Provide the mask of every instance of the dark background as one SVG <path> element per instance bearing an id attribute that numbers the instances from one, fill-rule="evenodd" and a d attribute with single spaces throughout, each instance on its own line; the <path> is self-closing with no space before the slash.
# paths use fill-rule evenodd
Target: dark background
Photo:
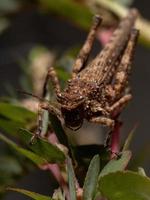
<path id="1" fill-rule="evenodd" d="M 42 44 L 52 49 L 56 48 L 62 51 L 76 44 L 82 44 L 86 36 L 86 33 L 78 29 L 74 26 L 62 20 L 54 18 L 53 16 L 40 15 L 37 10 L 33 11 L 29 11 L 23 12 L 12 18 L 12 22 L 10 27 L 0 35 L 0 95 L 5 94 L 4 85 L 7 81 L 16 88 L 19 88 L 19 78 L 21 71 L 18 62 L 21 58 L 24 58 L 32 47 L 38 44 Z M 150 122 L 150 94 L 149 90 L 150 80 L 150 50 L 138 45 L 136 52 L 132 76 L 131 78 L 132 90 L 134 98 L 124 113 L 123 116 L 125 122 L 123 128 L 122 134 L 125 136 L 137 122 L 139 124 L 132 143 L 132 148 L 135 155 L 142 147 L 148 147 L 150 153 L 149 145 L 150 141 L 150 132 L 149 128 Z M 44 194 L 49 194 L 51 189 L 52 179 L 46 172 L 42 172 L 37 170 L 21 180 L 18 184 L 20 188 L 24 188 Z M 134 6 L 138 8 L 144 17 L 150 20 L 150 2 L 146 0 L 139 1 L 135 0 Z M 18 194 L 11 193 L 6 196 L 5 200 L 29 199 L 23 196 Z M 147 161 L 144 165 L 146 168 L 146 173 L 150 175 L 150 159 L 147 155 Z"/>

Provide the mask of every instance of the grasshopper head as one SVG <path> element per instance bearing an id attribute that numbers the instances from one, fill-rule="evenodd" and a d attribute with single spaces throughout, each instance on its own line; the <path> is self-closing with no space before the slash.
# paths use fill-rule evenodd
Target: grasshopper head
<path id="1" fill-rule="evenodd" d="M 58 99 L 58 101 L 61 105 L 61 111 L 64 118 L 65 123 L 67 127 L 73 130 L 76 130 L 80 128 L 83 122 L 84 114 L 84 98 L 77 95 L 70 95 L 66 94 L 62 95 L 61 93 L 61 95 Z"/>
<path id="2" fill-rule="evenodd" d="M 64 117 L 65 125 L 69 128 L 73 130 L 77 130 L 82 126 L 83 122 L 83 117 L 84 119 L 83 112 L 83 107 L 81 106 L 78 107 L 73 109 L 69 109 L 65 107 L 62 106 L 61 109 L 63 117 Z"/>

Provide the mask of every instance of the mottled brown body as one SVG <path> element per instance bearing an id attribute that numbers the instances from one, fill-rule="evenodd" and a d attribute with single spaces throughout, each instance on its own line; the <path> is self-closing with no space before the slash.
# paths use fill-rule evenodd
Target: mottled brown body
<path id="1" fill-rule="evenodd" d="M 78 56 L 74 64 L 72 74 L 72 78 L 68 82 L 65 90 L 62 93 L 61 91 L 58 79 L 54 69 L 50 67 L 46 78 L 43 90 L 43 98 L 47 91 L 46 87 L 49 79 L 51 79 L 57 98 L 57 102 L 55 106 L 51 104 L 43 101 L 40 105 L 41 108 L 47 110 L 57 116 L 63 124 L 72 129 L 78 129 L 82 124 L 84 119 L 87 119 L 88 121 L 112 127 L 114 126 L 115 120 L 116 118 L 123 108 L 131 98 L 131 94 L 127 92 L 128 84 L 128 79 L 131 67 L 132 60 L 136 42 L 137 41 L 138 31 L 134 28 L 134 24 L 137 17 L 137 12 L 135 9 L 131 9 L 126 17 L 121 21 L 119 26 L 114 32 L 110 40 L 106 45 L 102 51 L 87 65 L 87 60 L 92 47 L 96 32 L 101 20 L 100 16 L 96 16 L 93 24 L 84 45 L 80 51 Z M 39 115 L 39 124 L 41 124 L 42 117 Z M 40 127 L 37 134 L 41 131 Z"/>

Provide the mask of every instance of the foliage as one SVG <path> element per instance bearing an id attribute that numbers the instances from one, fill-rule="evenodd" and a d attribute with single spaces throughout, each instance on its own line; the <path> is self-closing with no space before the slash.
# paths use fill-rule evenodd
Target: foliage
<path id="1" fill-rule="evenodd" d="M 132 130 L 120 151 L 115 154 L 105 145 L 92 145 L 74 146 L 71 139 L 61 125 L 60 121 L 54 116 L 43 111 L 44 120 L 42 125 L 42 135 L 34 140 L 31 146 L 30 141 L 37 128 L 36 119 L 37 108 L 32 109 L 37 102 L 30 98 L 27 98 L 19 101 L 13 98 L 8 98 L 0 101 L 0 130 L 4 133 L 0 134 L 0 139 L 1 143 L 4 147 L 0 153 L 0 193 L 3 195 L 6 189 L 21 193 L 35 200 L 63 200 L 68 199 L 75 200 L 79 199 L 88 200 L 102 199 L 106 198 L 111 200 L 140 199 L 145 200 L 150 199 L 150 180 L 145 173 L 143 168 L 138 167 L 138 171 L 128 170 L 128 164 L 131 158 L 132 154 L 129 149 L 131 140 L 135 129 Z M 132 4 L 132 0 L 92 0 L 92 5 L 87 4 L 88 1 L 58 0 L 57 5 L 55 1 L 44 0 L 36 0 L 34 5 L 38 8 L 48 11 L 56 15 L 62 16 L 79 26 L 85 29 L 89 29 L 92 14 L 95 3 L 106 11 L 114 14 L 120 18 L 126 14 L 128 9 L 127 6 Z M 47 196 L 23 189 L 17 188 L 13 188 L 16 181 L 27 173 L 36 168 L 43 170 L 47 170 L 51 172 L 59 183 L 59 187 L 51 196 Z M 22 69 L 24 69 L 25 75 L 22 80 L 22 86 L 25 90 L 34 91 L 38 91 L 32 75 L 27 72 L 33 69 L 34 59 L 40 59 L 43 54 L 50 56 L 55 53 L 50 52 L 46 49 L 41 47 L 31 52 L 28 59 L 22 62 Z M 74 48 L 72 51 L 68 52 L 55 62 L 56 70 L 61 81 L 62 88 L 69 77 L 70 67 L 73 63 L 77 48 Z M 3 0 L 0 4 L 6 26 L 1 23 L 0 18 L 0 27 L 2 25 L 2 30 L 7 27 L 7 20 L 9 21 L 8 12 L 15 13 L 20 11 L 21 7 L 26 6 L 26 2 L 21 3 L 16 0 L 7 0 L 9 4 Z M 140 38 L 150 46 L 149 27 L 149 22 L 139 18 L 137 25 L 142 29 Z M 47 102 L 55 97 L 49 84 L 49 91 L 46 97 Z M 43 73 L 39 70 L 36 70 L 36 77 L 38 77 Z M 24 103 L 30 103 L 30 108 Z M 86 154 L 78 151 L 84 151 L 86 148 Z M 28 6 L 31 4 L 27 1 Z M 112 14 L 112 19 L 115 17 Z"/>
<path id="2" fill-rule="evenodd" d="M 99 189 L 103 195 L 107 198 L 111 200 L 122 200 L 127 199 L 131 200 L 135 199 L 139 200 L 146 199 L 144 200 L 149 199 L 150 195 L 150 179 L 147 177 L 145 177 L 135 172 L 127 171 L 121 172 L 117 171 L 119 172 L 111 173 L 101 178 L 99 182 Z"/>
<path id="3" fill-rule="evenodd" d="M 131 158 L 131 153 L 128 149 L 134 129 L 130 133 L 122 149 L 114 158 L 110 159 L 109 153 L 107 157 L 105 157 L 105 153 L 110 150 L 106 150 L 104 146 L 102 146 L 103 151 L 99 152 L 99 148 L 92 159 L 87 158 L 82 155 L 76 153 L 76 148 L 73 147 L 69 141 L 69 138 L 65 137 L 65 133 L 60 124 L 54 116 L 51 116 L 50 120 L 51 120 L 50 126 L 52 126 L 49 130 L 54 129 L 58 140 L 62 141 L 63 145 L 59 146 L 54 143 L 45 136 L 42 138 L 38 137 L 31 146 L 29 143 L 33 133 L 29 132 L 33 130 L 36 115 L 32 112 L 20 106 L 14 104 L 0 101 L 0 121 L 6 121 L 0 124 L 0 128 L 8 134 L 16 138 L 16 139 L 21 145 L 17 144 L 4 135 L 0 134 L 0 140 L 9 145 L 12 155 L 2 156 L 0 158 L 3 164 L 0 167 L 0 171 L 3 176 L 0 176 L 0 182 L 2 183 L 1 190 L 4 190 L 5 186 L 13 184 L 17 177 L 20 177 L 23 173 L 25 167 L 31 170 L 31 166 L 49 170 L 53 173 L 60 185 L 60 190 L 55 191 L 53 197 L 46 196 L 26 190 L 17 188 L 9 188 L 9 189 L 23 194 L 37 200 L 60 199 L 64 199 L 64 195 L 69 199 L 78 199 L 80 195 L 85 200 L 91 200 L 97 198 L 107 197 L 109 199 L 130 199 L 146 199 L 150 197 L 150 180 L 141 167 L 138 172 L 128 171 L 127 166 Z M 76 171 L 73 163 L 77 163 L 78 169 L 83 168 L 86 174 L 83 178 L 83 187 L 80 186 L 78 176 L 80 176 Z M 23 156 L 23 160 L 28 159 L 29 166 L 22 162 L 22 157 L 18 156 L 19 154 Z M 68 177 L 68 179 L 64 179 L 62 174 Z M 30 130 L 26 130 L 27 126 Z M 65 194 L 61 194 L 61 190 Z M 32 162 L 35 165 L 31 165 Z M 61 174 L 58 176 L 55 174 Z M 89 148 L 91 148 L 89 144 Z"/>
<path id="4" fill-rule="evenodd" d="M 7 17 L 8 13 L 15 13 L 20 12 L 20 11 L 24 6 L 24 8 L 28 7 L 33 5 L 37 7 L 37 8 L 56 15 L 61 16 L 63 17 L 84 29 L 88 30 L 90 26 L 93 13 L 94 12 L 99 13 L 104 13 L 104 16 L 109 10 L 109 14 L 113 14 L 110 20 L 113 27 L 113 21 L 114 15 L 118 17 L 119 18 L 121 18 L 127 14 L 129 8 L 132 4 L 134 0 L 90 0 L 92 1 L 87 0 L 81 1 L 83 0 L 57 0 L 57 5 L 54 1 L 48 0 L 42 0 L 28 1 L 20 0 L 22 1 L 16 0 L 1 0 L 0 3 L 0 10 L 3 16 L 0 20 L 0 31 L 2 28 L 2 30 L 8 27 L 9 22 L 9 18 Z M 137 23 L 137 28 L 140 29 L 141 34 L 140 35 L 140 42 L 144 45 L 148 47 L 150 46 L 150 38 L 149 34 L 150 30 L 150 25 L 149 21 L 145 19 L 140 15 L 138 20 Z M 43 14 L 46 12 L 42 12 Z M 107 15 L 106 18 L 108 17 Z"/>
<path id="5" fill-rule="evenodd" d="M 93 199 L 97 196 L 104 196 L 110 199 L 120 199 L 120 200 L 128 198 L 129 199 L 146 199 L 150 197 L 150 180 L 141 170 L 138 172 L 134 172 L 125 170 L 129 161 L 131 157 L 131 151 L 125 151 L 116 157 L 107 162 L 107 164 L 102 168 L 100 165 L 100 160 L 99 155 L 95 155 L 89 164 L 83 187 L 83 199 L 88 200 Z M 80 189 L 76 182 L 77 182 L 76 172 L 74 171 L 71 159 L 54 145 L 46 141 L 39 137 L 32 146 L 27 144 L 31 137 L 31 133 L 27 130 L 21 129 L 18 134 L 19 138 L 26 147 L 27 148 L 20 147 L 4 135 L 0 135 L 0 139 L 6 143 L 16 151 L 34 163 L 39 167 L 43 167 L 49 163 L 55 162 L 59 163 L 63 163 L 66 156 L 67 162 L 67 170 L 66 172 L 68 177 L 69 191 L 71 199 L 77 199 L 79 194 L 75 192 Z M 7 157 L 1 158 L 3 165 L 0 166 L 0 171 L 3 171 L 8 174 L 17 174 L 22 172 L 22 168 L 20 164 L 12 158 Z M 42 195 L 29 191 L 23 189 L 13 188 L 8 188 L 11 190 L 22 193 L 32 198 L 32 199 L 41 200 L 51 199 L 50 197 Z M 26 113 L 26 109 L 22 109 L 22 113 Z M 11 105 L 11 107 L 16 108 L 16 113 L 18 107 Z M 10 112 L 7 117 L 5 112 L 5 117 L 10 118 Z M 12 167 L 10 168 L 8 167 L 8 163 Z M 16 118 L 11 118 L 12 120 L 16 120 Z M 3 113 L 3 108 L 2 110 L 1 116 Z M 78 165 L 82 165 L 79 162 Z M 0 105 L 5 105 L 4 103 Z"/>
<path id="6" fill-rule="evenodd" d="M 10 190 L 21 193 L 35 200 L 51 200 L 51 198 L 47 196 L 43 195 L 33 192 L 22 189 L 12 188 L 7 188 Z"/>

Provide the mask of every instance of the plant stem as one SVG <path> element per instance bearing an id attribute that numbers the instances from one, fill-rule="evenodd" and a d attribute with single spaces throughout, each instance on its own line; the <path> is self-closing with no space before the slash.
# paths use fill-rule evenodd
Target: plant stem
<path id="1" fill-rule="evenodd" d="M 106 0 L 93 0 L 94 3 L 98 4 L 104 8 L 111 11 L 111 12 L 115 13 L 118 17 L 122 18 L 122 17 L 126 16 L 126 15 L 128 11 L 128 9 L 120 4 L 114 1 Z"/>
<path id="2" fill-rule="evenodd" d="M 126 7 L 121 4 L 120 4 L 115 1 L 107 0 L 90 0 L 90 5 L 92 2 L 95 6 L 95 4 L 100 6 L 107 10 L 111 11 L 112 12 L 120 18 L 125 17 L 127 15 L 129 8 Z M 145 46 L 150 47 L 150 22 L 142 17 L 140 16 L 137 20 L 136 24 L 136 28 L 140 30 L 140 42 L 142 42 Z"/>
<path id="3" fill-rule="evenodd" d="M 116 157 L 116 154 L 120 153 L 119 152 L 120 138 L 120 128 L 122 124 L 121 122 L 117 121 L 114 129 L 112 132 L 111 139 L 111 150 L 112 154 L 111 152 L 111 158 Z"/>

